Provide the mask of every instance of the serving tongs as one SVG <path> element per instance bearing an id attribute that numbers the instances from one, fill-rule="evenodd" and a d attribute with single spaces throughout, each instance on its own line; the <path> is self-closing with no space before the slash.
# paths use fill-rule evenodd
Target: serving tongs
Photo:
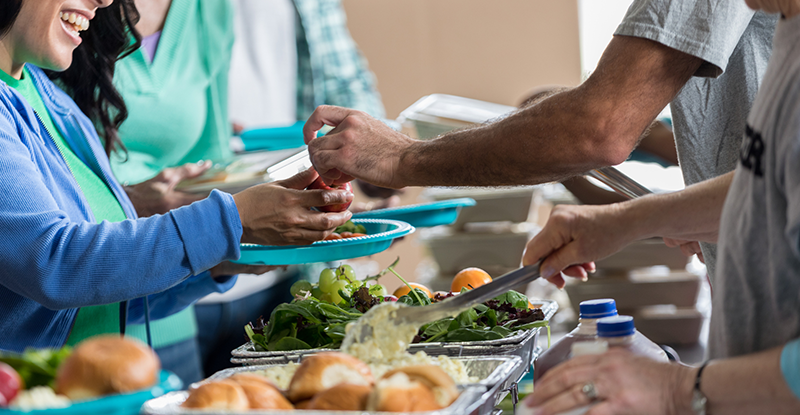
<path id="1" fill-rule="evenodd" d="M 605 167 L 590 171 L 587 175 L 597 179 L 611 188 L 617 193 L 630 199 L 644 196 L 652 193 L 652 191 L 637 182 L 614 167 Z"/>
<path id="2" fill-rule="evenodd" d="M 418 327 L 430 322 L 449 317 L 453 317 L 477 304 L 482 303 L 508 291 L 517 286 L 534 280 L 540 277 L 539 267 L 540 263 L 529 265 L 507 273 L 486 284 L 431 305 L 414 307 L 402 307 L 398 309 L 387 324 L 397 325 L 402 324 L 412 324 Z M 353 334 L 348 333 L 341 346 L 343 350 L 347 349 L 354 339 L 357 343 L 362 343 L 373 334 L 372 327 L 369 323 L 371 313 L 380 306 L 372 308 L 363 316 L 357 320 L 355 324 L 350 330 Z"/>
<path id="3" fill-rule="evenodd" d="M 540 261 L 502 275 L 489 283 L 434 304 L 422 307 L 402 307 L 396 311 L 391 320 L 384 323 L 393 325 L 406 324 L 413 324 L 418 327 L 430 322 L 444 318 L 456 316 L 463 311 L 506 292 L 517 286 L 534 280 L 540 277 Z M 653 192 L 613 167 L 604 167 L 587 173 L 607 185 L 620 194 L 630 199 L 644 196 Z M 341 347 L 344 351 L 355 341 L 361 344 L 374 333 L 368 318 L 377 307 L 372 307 L 362 318 L 358 319 L 351 329 L 353 336 L 346 335 Z"/>

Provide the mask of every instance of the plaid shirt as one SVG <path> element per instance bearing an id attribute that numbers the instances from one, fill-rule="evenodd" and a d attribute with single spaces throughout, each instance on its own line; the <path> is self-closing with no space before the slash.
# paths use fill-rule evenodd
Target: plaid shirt
<path id="1" fill-rule="evenodd" d="M 326 104 L 352 108 L 364 111 L 377 118 L 385 118 L 385 110 L 376 87 L 376 78 L 369 69 L 366 61 L 348 31 L 345 13 L 340 0 L 293 0 L 298 13 L 296 26 L 298 63 L 297 92 L 297 116 L 299 120 L 306 120 L 317 106 Z"/>

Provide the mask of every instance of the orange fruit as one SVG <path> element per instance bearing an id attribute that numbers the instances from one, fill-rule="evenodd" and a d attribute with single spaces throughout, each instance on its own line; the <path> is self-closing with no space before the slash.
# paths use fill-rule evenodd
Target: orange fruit
<path id="1" fill-rule="evenodd" d="M 392 295 L 399 298 L 410 293 L 410 289 L 407 285 L 403 285 L 395 290 Z M 408 284 L 412 287 L 419 289 L 426 293 L 429 298 L 433 298 L 433 295 L 430 289 L 423 285 L 416 283 L 412 282 Z"/>
<path id="2" fill-rule="evenodd" d="M 456 274 L 451 284 L 451 292 L 460 292 L 462 288 L 472 289 L 486 284 L 492 281 L 492 279 L 490 275 L 482 269 L 471 267 L 462 270 Z"/>

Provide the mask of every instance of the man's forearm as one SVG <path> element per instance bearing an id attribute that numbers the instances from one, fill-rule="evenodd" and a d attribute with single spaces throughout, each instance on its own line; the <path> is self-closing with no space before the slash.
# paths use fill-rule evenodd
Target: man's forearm
<path id="1" fill-rule="evenodd" d="M 671 193 L 652 195 L 621 203 L 621 208 L 625 211 L 624 215 L 626 222 L 634 226 L 636 239 L 642 239 L 650 237 L 662 237 L 709 242 L 715 242 L 724 202 L 735 172 L 730 172 L 725 175 L 690 186 L 683 190 Z"/>
<path id="2" fill-rule="evenodd" d="M 800 413 L 800 402 L 794 395 L 785 382 L 780 367 L 781 346 L 759 353 L 723 360 L 710 362 L 702 374 L 701 389 L 708 399 L 707 413 L 717 415 L 756 414 L 754 413 L 775 415 Z"/>
<path id="3" fill-rule="evenodd" d="M 562 92 L 521 110 L 498 122 L 447 134 L 437 139 L 415 143 L 406 150 L 399 163 L 399 173 L 405 185 L 512 185 L 533 184 L 563 179 L 597 168 L 623 162 L 654 118 L 674 97 L 700 65 L 701 60 L 649 40 L 617 36 L 609 45 L 597 69 L 589 79 L 579 87 Z"/>

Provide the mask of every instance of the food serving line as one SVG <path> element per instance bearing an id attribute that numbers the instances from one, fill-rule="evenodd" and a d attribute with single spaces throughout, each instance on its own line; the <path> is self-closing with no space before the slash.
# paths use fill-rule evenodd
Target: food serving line
<path id="1" fill-rule="evenodd" d="M 422 353 L 429 356 L 447 356 L 463 365 L 472 381 L 458 385 L 460 396 L 446 408 L 428 413 L 443 414 L 494 414 L 496 405 L 510 393 L 514 406 L 518 401 L 517 385 L 530 370 L 541 350 L 539 343 L 542 327 L 534 327 L 499 339 L 468 341 L 435 342 L 411 344 L 408 348 L 409 353 Z M 240 262 L 266 264 L 284 264 L 332 261 L 370 255 L 387 249 L 393 240 L 413 232 L 415 228 L 451 224 L 455 222 L 462 207 L 475 205 L 475 201 L 470 199 L 458 199 L 375 211 L 355 216 L 353 222 L 368 227 L 368 236 L 343 240 L 318 242 L 309 247 L 292 249 L 274 247 L 242 246 L 243 257 Z M 241 373 L 257 373 L 276 368 L 300 364 L 309 357 L 336 349 L 319 348 L 273 351 L 260 349 L 251 341 L 232 351 L 231 362 L 242 366 L 221 371 L 203 382 L 222 380 Z M 180 406 L 189 393 L 180 390 L 146 402 L 141 411 L 148 414 L 209 413 L 232 413 L 227 411 L 188 410 Z M 650 193 L 647 189 L 612 168 L 592 172 L 592 176 L 608 185 L 617 192 L 631 198 Z M 417 120 L 412 115 L 453 97 L 430 96 L 404 112 L 404 116 L 419 126 L 440 124 L 438 118 Z M 543 311 L 545 321 L 549 321 L 557 310 L 557 303 L 549 300 L 531 300 Z M 491 118 L 488 113 L 504 112 L 507 108 L 489 108 L 487 113 L 475 116 L 479 118 Z M 247 414 L 277 414 L 281 411 L 251 411 Z M 328 413 L 325 411 L 306 411 L 314 415 Z M 365 411 L 355 411 L 354 415 Z M 549 325 L 547 333 L 549 342 Z"/>
<path id="2" fill-rule="evenodd" d="M 459 396 L 448 406 L 438 410 L 418 413 L 453 414 L 496 414 L 496 405 L 510 393 L 514 405 L 518 400 L 517 385 L 532 366 L 541 351 L 539 343 L 542 325 L 506 334 L 502 338 L 467 341 L 440 341 L 410 344 L 407 351 L 433 357 L 446 356 L 463 367 L 470 380 L 458 385 Z M 466 197 L 429 203 L 377 210 L 354 215 L 351 226 L 361 226 L 366 236 L 320 241 L 308 246 L 280 247 L 243 244 L 241 248 L 242 256 L 237 262 L 249 264 L 285 265 L 336 261 L 367 256 L 386 250 L 395 240 L 414 232 L 415 227 L 430 227 L 455 223 L 462 208 L 475 205 L 475 201 Z M 290 412 L 279 410 L 237 410 L 195 409 L 182 406 L 191 392 L 179 390 L 174 377 L 163 371 L 156 386 L 148 390 L 112 395 L 84 402 L 75 402 L 69 407 L 28 412 L 0 409 L 0 415 L 35 414 L 65 415 L 74 413 L 133 414 L 134 401 L 148 399 L 141 408 L 141 413 L 150 414 L 206 413 L 281 414 Z M 203 177 L 182 190 L 205 193 L 211 188 L 246 187 L 257 183 L 282 179 L 309 167 L 308 153 L 304 148 L 275 151 L 253 152 L 238 158 L 229 164 L 212 169 L 213 177 Z M 313 348 L 273 351 L 261 349 L 251 341 L 232 351 L 231 362 L 242 366 L 221 371 L 192 387 L 233 377 L 240 374 L 257 373 L 300 364 L 310 357 L 339 349 Z M 641 196 L 649 191 L 610 167 L 594 172 L 593 176 L 627 197 Z M 546 322 L 557 312 L 557 303 L 549 300 L 531 300 L 532 307 L 540 308 Z M 307 410 L 311 415 L 331 412 L 319 410 Z M 362 409 L 351 414 L 365 414 Z"/>
<path id="3" fill-rule="evenodd" d="M 460 395 L 449 407 L 429 413 L 444 414 L 492 414 L 498 403 L 511 393 L 513 403 L 517 403 L 517 384 L 528 371 L 541 349 L 538 345 L 542 327 L 534 327 L 500 339 L 472 341 L 436 342 L 411 344 L 407 351 L 413 354 L 420 352 L 432 357 L 447 356 L 462 364 L 473 381 L 458 385 Z M 307 247 L 288 250 L 282 247 L 243 246 L 242 262 L 271 264 L 277 261 L 296 263 L 333 261 L 368 255 L 387 249 L 393 240 L 414 231 L 413 225 L 398 219 L 404 219 L 418 226 L 435 226 L 454 222 L 461 208 L 475 203 L 469 199 L 459 199 L 370 212 L 367 219 L 354 219 L 352 223 L 366 226 L 368 236 L 344 240 L 322 241 Z M 307 357 L 339 349 L 319 348 L 275 351 L 261 350 L 251 341 L 232 351 L 231 362 L 244 366 L 223 370 L 203 382 L 211 382 L 225 379 L 240 373 L 256 373 L 302 363 Z M 176 391 L 146 402 L 142 408 L 142 414 L 232 413 L 225 411 L 187 409 L 181 406 L 190 393 L 186 391 Z M 549 300 L 532 300 L 536 307 L 541 309 L 545 320 L 549 320 L 557 310 L 557 303 Z M 284 412 L 272 410 L 249 410 L 248 414 L 278 414 Z M 312 414 L 329 413 L 325 411 L 306 411 Z"/>

